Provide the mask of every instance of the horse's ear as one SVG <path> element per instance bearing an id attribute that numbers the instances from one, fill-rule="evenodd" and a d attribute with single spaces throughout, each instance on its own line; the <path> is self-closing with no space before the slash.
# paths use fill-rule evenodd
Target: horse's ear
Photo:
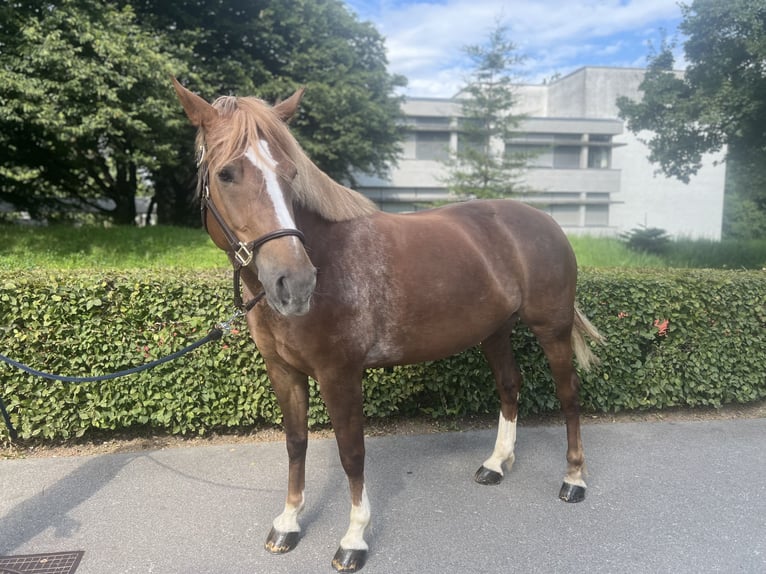
<path id="1" fill-rule="evenodd" d="M 295 115 L 305 90 L 305 87 L 301 87 L 291 96 L 287 99 L 275 105 L 273 109 L 282 121 L 287 122 Z"/>
<path id="2" fill-rule="evenodd" d="M 199 127 L 212 122 L 217 116 L 217 112 L 213 106 L 199 96 L 193 93 L 181 85 L 175 77 L 172 77 L 173 84 L 178 97 L 189 119 L 194 126 Z"/>

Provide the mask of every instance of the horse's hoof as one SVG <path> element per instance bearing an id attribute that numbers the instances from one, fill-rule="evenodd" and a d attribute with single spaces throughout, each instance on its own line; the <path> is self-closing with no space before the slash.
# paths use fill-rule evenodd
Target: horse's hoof
<path id="1" fill-rule="evenodd" d="M 482 465 L 475 474 L 474 479 L 477 483 L 484 485 L 495 485 L 500 484 L 503 478 L 502 474 L 496 471 L 487 468 Z"/>
<path id="2" fill-rule="evenodd" d="M 345 549 L 339 548 L 334 557 L 332 563 L 334 569 L 339 572 L 355 572 L 363 568 L 366 562 L 368 554 L 368 550 L 352 549 Z"/>
<path id="3" fill-rule="evenodd" d="M 284 554 L 294 549 L 297 545 L 300 539 L 300 532 L 295 531 L 289 532 L 280 532 L 272 527 L 265 543 L 265 549 L 272 554 Z"/>
<path id="4" fill-rule="evenodd" d="M 574 503 L 580 502 L 585 499 L 586 488 L 583 486 L 571 484 L 565 481 L 562 485 L 559 495 L 559 498 L 565 502 Z"/>

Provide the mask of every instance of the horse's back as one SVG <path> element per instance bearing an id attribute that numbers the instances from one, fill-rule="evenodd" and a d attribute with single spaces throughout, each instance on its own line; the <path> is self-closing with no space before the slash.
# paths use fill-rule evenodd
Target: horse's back
<path id="1" fill-rule="evenodd" d="M 560 226 L 551 216 L 532 206 L 510 199 L 476 200 L 453 204 L 436 209 L 403 216 L 433 222 L 430 229 L 439 231 L 440 236 L 459 236 L 478 250 L 499 270 L 513 274 L 514 279 L 533 286 L 542 282 L 553 282 L 561 285 L 571 275 L 576 275 L 576 261 L 570 243 Z"/>
<path id="2" fill-rule="evenodd" d="M 493 277 L 492 285 L 501 285 L 508 301 L 526 322 L 544 322 L 557 319 L 552 315 L 559 314 L 561 324 L 569 324 L 574 303 L 577 274 L 577 263 L 572 247 L 560 226 L 551 216 L 532 206 L 510 199 L 494 200 L 478 200 L 449 205 L 435 210 L 428 217 L 441 220 L 440 226 L 447 235 L 460 235 L 474 253 L 478 253 L 486 269 Z"/>

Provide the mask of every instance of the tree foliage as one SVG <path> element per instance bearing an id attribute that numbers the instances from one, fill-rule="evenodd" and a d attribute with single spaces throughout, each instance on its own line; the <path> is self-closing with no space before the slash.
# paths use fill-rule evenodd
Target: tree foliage
<path id="1" fill-rule="evenodd" d="M 0 142 L 5 152 L 0 160 L 0 198 L 41 218 L 63 208 L 89 208 L 111 214 L 116 222 L 131 223 L 135 215 L 134 198 L 149 171 L 173 159 L 169 144 L 163 142 L 162 133 L 180 124 L 171 100 L 166 95 L 169 72 L 183 64 L 164 55 L 162 40 L 140 29 L 134 22 L 132 10 L 91 0 L 64 0 L 54 5 L 47 2 L 3 2 L 0 17 Z M 110 199 L 113 205 L 104 205 L 99 199 Z"/>
<path id="2" fill-rule="evenodd" d="M 168 80 L 171 74 L 210 100 L 222 94 L 257 95 L 271 102 L 287 96 L 300 85 L 308 87 L 300 115 L 294 122 L 296 134 L 317 164 L 335 178 L 353 183 L 353 172 L 383 173 L 398 154 L 400 101 L 393 92 L 404 80 L 387 72 L 383 39 L 370 24 L 357 22 L 340 0 L 181 0 L 171 3 L 161 0 L 26 2 L 0 1 L 0 143 L 10 152 L 0 162 L 0 198 L 40 216 L 64 202 L 97 206 L 96 198 L 111 198 L 116 206 L 112 214 L 121 222 L 132 221 L 133 198 L 137 192 L 154 195 L 162 222 L 181 224 L 199 222 L 192 204 L 193 176 L 193 129 L 188 126 Z"/>
<path id="3" fill-rule="evenodd" d="M 194 54 L 187 75 L 181 75 L 182 82 L 208 99 L 224 94 L 255 95 L 271 102 L 287 97 L 299 86 L 307 87 L 299 114 L 291 123 L 295 134 L 314 162 L 332 178 L 354 184 L 353 174 L 359 172 L 383 174 L 397 158 L 401 136 L 399 131 L 400 99 L 394 95 L 395 88 L 405 84 L 405 79 L 388 73 L 383 38 L 369 23 L 359 23 L 339 0 L 182 0 L 170 3 L 163 0 L 132 0 L 142 24 L 172 39 L 174 44 L 191 43 Z M 165 220 L 180 212 L 188 201 L 188 180 L 191 163 L 187 161 L 187 167 L 169 166 L 155 177 L 164 182 L 159 191 L 169 196 L 162 203 L 170 208 Z M 187 137 L 177 145 L 190 157 L 192 139 Z"/>
<path id="4" fill-rule="evenodd" d="M 449 174 L 446 183 L 451 193 L 459 197 L 475 197 L 484 198 L 510 196 L 517 186 L 519 171 L 525 164 L 525 158 L 506 151 L 505 146 L 520 123 L 521 116 L 512 114 L 515 98 L 513 84 L 517 68 L 523 60 L 514 43 L 509 40 L 507 27 L 498 23 L 490 33 L 485 45 L 470 45 L 462 48 L 472 63 L 471 72 L 459 96 L 462 106 L 457 149 L 452 152 L 448 162 Z"/>
<path id="5" fill-rule="evenodd" d="M 649 159 L 665 174 L 686 182 L 701 168 L 704 153 L 726 151 L 730 173 L 736 167 L 738 194 L 757 205 L 762 210 L 766 209 L 766 97 L 766 0 L 731 0 L 727 2 L 708 0 L 694 0 L 691 4 L 682 6 L 683 16 L 679 29 L 687 38 L 683 47 L 688 66 L 683 74 L 674 70 L 673 43 L 664 41 L 658 51 L 650 56 L 647 72 L 639 88 L 644 92 L 641 102 L 620 97 L 617 105 L 631 132 L 648 134 L 646 141 L 650 151 Z"/>

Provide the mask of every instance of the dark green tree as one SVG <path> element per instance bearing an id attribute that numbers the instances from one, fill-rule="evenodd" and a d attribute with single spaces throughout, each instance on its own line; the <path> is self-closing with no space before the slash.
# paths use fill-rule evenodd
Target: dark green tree
<path id="1" fill-rule="evenodd" d="M 462 113 L 459 121 L 458 148 L 451 153 L 447 163 L 449 174 L 445 181 L 450 192 L 457 197 L 476 197 L 480 198 L 507 197 L 518 191 L 520 171 L 525 165 L 526 158 L 506 150 L 506 142 L 510 141 L 523 116 L 514 114 L 515 95 L 513 87 L 518 68 L 524 59 L 518 52 L 516 45 L 508 39 L 508 28 L 498 23 L 488 36 L 487 44 L 466 46 L 462 49 L 472 62 L 471 72 L 459 95 L 462 106 Z"/>
<path id="2" fill-rule="evenodd" d="M 116 223 L 131 224 L 135 220 L 135 196 L 147 186 L 149 173 L 174 159 L 173 149 L 161 137 L 168 127 L 182 125 L 167 84 L 171 70 L 183 69 L 182 61 L 172 61 L 163 51 L 162 39 L 137 27 L 131 7 L 120 8 L 95 0 L 64 0 L 54 3 L 39 1 L 20 2 L 0 1 L 0 146 L 5 151 L 0 157 L 0 199 L 39 218 L 88 208 L 107 215 Z"/>
<path id="3" fill-rule="evenodd" d="M 178 75 L 183 84 L 209 100 L 224 94 L 255 95 L 273 103 L 290 95 L 300 86 L 307 87 L 299 113 L 292 123 L 292 128 L 304 148 L 318 166 L 334 178 L 353 185 L 355 172 L 384 174 L 396 160 L 402 135 L 399 126 L 401 99 L 395 95 L 396 88 L 405 84 L 404 77 L 388 74 L 384 40 L 371 24 L 358 22 L 340 0 L 179 0 L 173 3 L 162 0 L 131 0 L 141 23 L 172 39 L 172 44 L 192 46 L 194 54 L 187 73 Z M 154 173 L 163 221 L 174 221 L 188 213 L 192 160 L 192 137 L 187 134 L 175 146 L 187 157 L 186 166 L 168 165 Z"/>
<path id="4" fill-rule="evenodd" d="M 340 0 L 134 0 L 107 2 L 93 0 L 27 1 L 0 0 L 0 144 L 4 151 L 0 159 L 0 199 L 42 218 L 64 209 L 85 206 L 105 213 L 118 223 L 131 223 L 135 217 L 134 199 L 137 192 L 154 196 L 162 223 L 199 224 L 199 218 L 193 206 L 194 170 L 193 133 L 173 93 L 169 76 L 176 75 L 185 84 L 209 99 L 225 94 L 257 95 L 272 102 L 290 95 L 301 84 L 308 90 L 293 128 L 309 154 L 329 175 L 353 184 L 354 172 L 383 173 L 398 154 L 400 102 L 394 91 L 405 79 L 387 73 L 383 39 L 370 24 L 357 22 Z M 104 207 L 103 198 L 113 201 Z"/>
<path id="5" fill-rule="evenodd" d="M 683 46 L 688 66 L 684 74 L 674 71 L 673 44 L 664 40 L 659 50 L 650 55 L 646 75 L 640 86 L 643 96 L 640 102 L 621 97 L 617 103 L 629 129 L 635 133 L 649 133 L 645 140 L 650 150 L 649 158 L 665 174 L 686 182 L 700 169 L 704 153 L 726 151 L 728 171 L 727 195 L 737 195 L 735 203 L 749 205 L 766 212 L 766 67 L 766 0 L 732 0 L 725 2 L 710 0 L 696 0 L 687 5 L 682 5 L 683 20 L 678 29 L 687 37 Z"/>

